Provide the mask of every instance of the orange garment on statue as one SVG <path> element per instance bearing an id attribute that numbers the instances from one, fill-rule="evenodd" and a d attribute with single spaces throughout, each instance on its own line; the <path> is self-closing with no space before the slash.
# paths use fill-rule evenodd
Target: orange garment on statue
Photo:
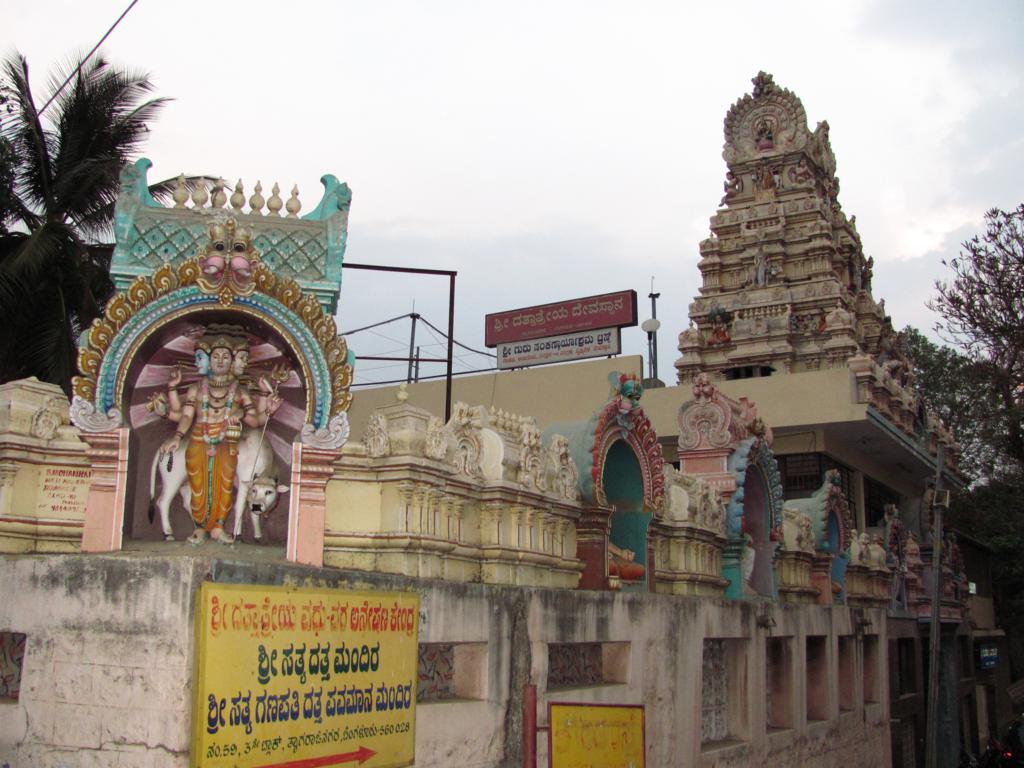
<path id="1" fill-rule="evenodd" d="M 185 459 L 191 491 L 191 514 L 195 525 L 208 531 L 223 527 L 232 508 L 234 488 L 233 487 L 238 458 L 237 440 L 227 438 L 218 444 L 208 446 L 203 439 L 203 425 L 197 421 L 192 427 L 191 436 L 186 452 Z M 228 428 L 224 423 L 209 423 L 209 436 L 215 439 Z M 212 446 L 214 455 L 210 458 L 207 448 Z"/>

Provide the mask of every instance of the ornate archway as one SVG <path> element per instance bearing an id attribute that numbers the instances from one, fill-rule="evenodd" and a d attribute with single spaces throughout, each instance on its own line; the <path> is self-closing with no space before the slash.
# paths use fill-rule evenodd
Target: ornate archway
<path id="1" fill-rule="evenodd" d="M 170 518 L 175 488 L 187 483 L 185 503 L 190 505 L 194 536 L 232 539 L 226 528 L 228 500 L 233 506 L 236 536 L 251 500 L 253 535 L 263 541 L 255 498 L 246 496 L 261 482 L 271 497 L 290 491 L 289 513 L 278 526 L 279 544 L 287 541 L 288 557 L 314 563 L 322 559 L 322 543 L 305 542 L 296 522 L 299 496 L 305 491 L 304 516 L 309 507 L 311 482 L 322 491 L 326 476 L 316 465 L 333 460 L 347 438 L 353 360 L 322 300 L 291 279 L 275 276 L 253 246 L 253 230 L 231 217 L 208 220 L 208 238 L 194 257 L 161 266 L 150 275 L 139 275 L 108 304 L 105 312 L 82 337 L 71 415 L 92 448 L 94 479 L 87 508 L 83 550 L 119 549 L 123 535 L 147 527 L 140 513 L 151 501 L 160 508 L 162 536 L 178 538 Z M 198 452 L 176 447 L 203 439 L 210 466 L 200 469 Z M 210 343 L 225 348 L 218 364 Z M 156 504 L 157 474 L 162 487 L 160 505 Z M 206 516 L 198 514 L 196 504 L 207 504 Z M 180 425 L 160 427 L 162 417 Z M 174 371 L 187 368 L 184 378 Z"/>
<path id="2" fill-rule="evenodd" d="M 580 588 L 649 590 L 653 571 L 653 551 L 648 542 L 648 528 L 654 513 L 663 504 L 665 485 L 661 445 L 650 421 L 639 404 L 643 389 L 636 376 L 614 373 L 609 376 L 612 392 L 610 399 L 586 422 L 554 425 L 545 431 L 546 435 L 560 434 L 566 437 L 579 470 L 579 487 L 584 506 L 584 514 L 577 528 L 577 555 L 586 565 L 580 581 Z"/>

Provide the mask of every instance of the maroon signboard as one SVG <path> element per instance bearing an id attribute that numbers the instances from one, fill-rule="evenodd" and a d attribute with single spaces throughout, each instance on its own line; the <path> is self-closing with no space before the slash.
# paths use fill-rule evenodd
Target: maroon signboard
<path id="1" fill-rule="evenodd" d="M 637 325 L 637 296 L 634 290 L 612 293 L 485 315 L 485 346 L 492 347 L 504 342 L 515 342 L 569 333 L 615 327 L 628 327 Z"/>

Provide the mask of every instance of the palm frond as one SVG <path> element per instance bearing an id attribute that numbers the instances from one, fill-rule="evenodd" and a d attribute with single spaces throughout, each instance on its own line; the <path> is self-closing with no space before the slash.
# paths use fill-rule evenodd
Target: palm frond
<path id="1" fill-rule="evenodd" d="M 44 129 L 34 101 L 29 80 L 29 69 L 27 59 L 19 54 L 15 54 L 3 62 L 3 74 L 17 103 L 14 111 L 7 125 L 7 137 L 14 146 L 20 160 L 15 178 L 15 194 L 29 205 L 39 210 L 46 210 L 50 199 L 53 176 L 51 153 L 55 141 L 53 133 Z"/>
<path id="2" fill-rule="evenodd" d="M 112 290 L 109 274 L 109 248 L 89 249 L 83 240 L 110 235 L 122 170 L 148 135 L 148 125 L 168 100 L 152 97 L 153 85 L 145 73 L 115 69 L 101 55 L 84 62 L 76 57 L 51 77 L 52 102 L 44 117 L 39 114 L 29 83 L 29 69 L 25 57 L 15 54 L 0 65 L 0 85 L 13 110 L 0 121 L 0 136 L 5 146 L 5 164 L 15 169 L 11 192 L 4 192 L 4 219 L 17 219 L 29 232 L 0 235 L 0 378 L 35 375 L 68 388 L 75 363 L 76 331 L 88 325 Z"/>

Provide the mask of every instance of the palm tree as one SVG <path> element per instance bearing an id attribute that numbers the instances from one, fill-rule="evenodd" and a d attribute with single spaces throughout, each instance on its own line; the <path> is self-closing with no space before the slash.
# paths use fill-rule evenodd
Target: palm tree
<path id="1" fill-rule="evenodd" d="M 28 61 L 18 53 L 0 65 L 0 382 L 31 375 L 61 385 L 67 393 L 76 366 L 77 336 L 96 316 L 114 288 L 109 277 L 110 247 L 99 244 L 110 237 L 121 170 L 139 148 L 148 131 L 147 125 L 168 100 L 150 97 L 153 87 L 147 75 L 113 68 L 101 57 L 73 64 L 71 70 L 52 76 L 50 89 L 55 91 L 70 71 L 75 72 L 67 86 L 57 95 L 43 118 L 30 90 Z"/>

